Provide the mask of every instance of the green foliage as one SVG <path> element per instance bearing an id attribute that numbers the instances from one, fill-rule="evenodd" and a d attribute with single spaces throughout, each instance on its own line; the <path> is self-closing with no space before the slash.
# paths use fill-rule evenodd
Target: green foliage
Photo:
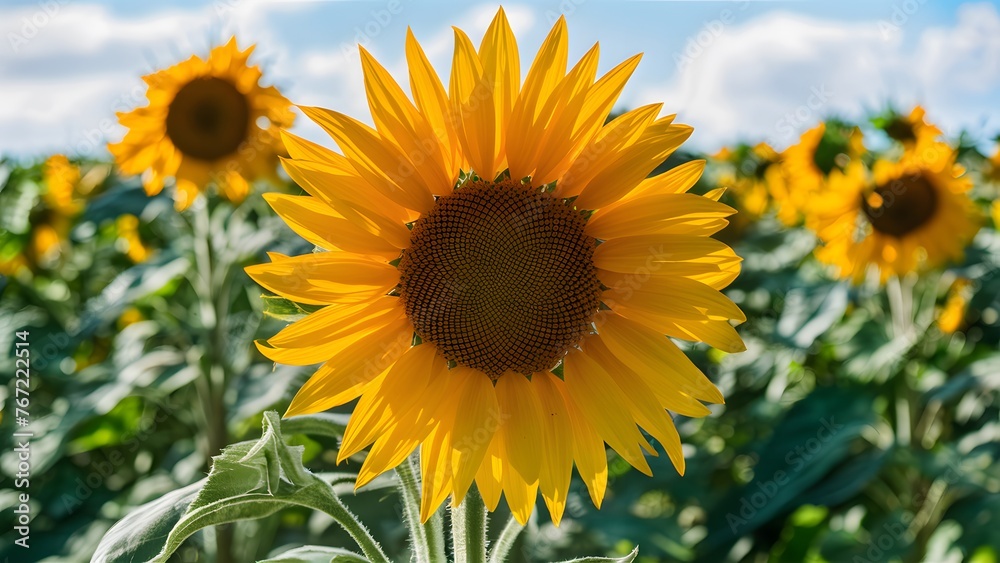
<path id="1" fill-rule="evenodd" d="M 70 218 L 59 254 L 45 259 L 32 255 L 32 229 L 47 217 L 46 188 L 40 163 L 0 162 L 0 262 L 25 255 L 29 266 L 0 279 L 0 366 L 11 371 L 15 331 L 29 329 L 32 343 L 32 497 L 34 558 L 70 561 L 186 561 L 343 562 L 380 560 L 367 534 L 397 561 L 444 547 L 435 543 L 445 512 L 423 528 L 424 543 L 410 541 L 415 481 L 397 485 L 388 475 L 355 493 L 353 480 L 361 455 L 337 467 L 335 457 L 350 409 L 277 421 L 311 370 L 275 366 L 257 353 L 252 342 L 315 310 L 263 293 L 243 272 L 244 266 L 265 261 L 264 249 L 295 255 L 310 251 L 256 195 L 237 207 L 212 196 L 177 214 L 167 196 L 147 197 L 136 179 L 122 179 L 101 162 L 79 161 L 83 173 L 99 178 L 81 210 Z M 609 495 L 598 511 L 580 482 L 574 479 L 563 524 L 556 529 L 541 510 L 524 530 L 505 539 L 506 561 L 934 561 L 952 558 L 995 562 L 1000 542 L 993 531 L 1000 522 L 1000 321 L 1000 234 L 987 222 L 959 264 L 902 280 L 898 289 L 908 307 L 895 309 L 885 288 L 837 281 L 812 255 L 817 239 L 804 227 L 786 227 L 769 213 L 722 233 L 744 259 L 742 274 L 726 292 L 749 317 L 739 329 L 749 350 L 732 356 L 691 344 L 684 349 L 723 391 L 727 402 L 704 419 L 675 418 L 685 446 L 687 474 L 680 478 L 663 455 L 650 461 L 655 476 L 644 477 L 609 451 Z M 985 209 L 999 191 L 989 164 L 968 135 L 957 140 L 961 160 L 976 182 L 972 197 Z M 764 164 L 748 145 L 732 150 L 734 162 L 711 161 L 697 192 L 715 189 L 723 167 L 760 178 Z M 20 559 L 11 546 L 12 457 L 1 456 L 4 537 L 0 558 Z M 943 331 L 938 322 L 957 279 L 968 280 L 965 308 L 957 331 Z M 137 235 L 150 255 L 134 263 L 118 219 L 127 214 L 140 218 Z M 9 452 L 16 421 L 7 409 L 14 390 L 12 382 L 3 387 L 0 451 Z M 828 149 L 844 145 L 850 123 L 830 126 Z M 889 135 L 873 139 L 890 158 L 901 149 Z M 878 136 L 900 115 L 888 112 L 873 119 Z M 663 168 L 701 155 L 676 153 Z M 489 529 L 490 545 L 498 545 L 503 529 Z M 501 523 L 507 515 L 503 507 L 490 520 Z M 739 195 L 726 194 L 727 202 L 739 207 Z"/>

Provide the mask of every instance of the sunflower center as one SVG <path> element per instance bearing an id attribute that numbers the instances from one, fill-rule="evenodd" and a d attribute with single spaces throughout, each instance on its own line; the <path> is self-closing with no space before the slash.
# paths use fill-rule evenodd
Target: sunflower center
<path id="1" fill-rule="evenodd" d="M 892 138 L 901 142 L 909 142 L 914 141 L 916 137 L 913 125 L 904 119 L 898 118 L 894 118 L 889 124 L 885 126 L 885 132 Z"/>
<path id="2" fill-rule="evenodd" d="M 191 80 L 178 91 L 169 106 L 166 122 L 166 132 L 172 143 L 184 154 L 198 159 L 211 161 L 233 153 L 246 138 L 250 120 L 250 109 L 246 97 L 230 81 L 215 77 L 205 77 Z"/>
<path id="3" fill-rule="evenodd" d="M 411 246 L 403 254 L 399 265 L 401 295 L 409 318 L 420 338 L 435 344 L 448 360 L 483 371 L 495 379 L 508 370 L 528 374 L 552 368 L 569 348 L 583 338 L 599 305 L 600 284 L 593 261 L 594 239 L 584 233 L 585 219 L 557 198 L 509 179 L 496 183 L 478 181 L 438 199 L 430 212 L 416 222 L 411 234 Z"/>
<path id="4" fill-rule="evenodd" d="M 884 234 L 896 237 L 902 237 L 914 231 L 929 221 L 934 214 L 937 204 L 937 195 L 933 186 L 923 173 L 919 173 L 903 177 L 884 185 L 877 186 L 871 196 L 862 198 L 862 209 L 874 229 Z"/>

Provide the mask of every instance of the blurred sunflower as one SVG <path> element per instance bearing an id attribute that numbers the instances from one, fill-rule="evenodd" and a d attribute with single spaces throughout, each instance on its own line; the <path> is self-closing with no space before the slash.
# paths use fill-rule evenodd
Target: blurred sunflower
<path id="1" fill-rule="evenodd" d="M 844 173 L 836 170 L 830 175 L 828 185 L 809 209 L 808 224 L 825 244 L 815 252 L 820 260 L 838 267 L 841 277 L 861 282 L 869 266 L 877 267 L 883 284 L 890 276 L 898 276 L 927 267 L 934 267 L 961 257 L 965 247 L 979 229 L 979 221 L 974 204 L 967 193 L 973 185 L 963 168 L 955 163 L 956 153 L 944 143 L 925 141 L 903 155 L 898 162 L 880 160 L 875 163 L 871 181 L 860 162 L 853 162 Z"/>
<path id="2" fill-rule="evenodd" d="M 728 193 L 734 200 L 739 213 L 733 222 L 743 227 L 764 215 L 771 203 L 770 192 L 775 191 L 784 192 L 784 175 L 781 166 L 781 156 L 765 142 L 752 146 L 742 145 L 732 149 L 724 148 L 712 157 L 728 164 L 726 171 L 718 179 L 718 185 L 728 188 Z"/>
<path id="3" fill-rule="evenodd" d="M 261 72 L 257 66 L 248 66 L 247 62 L 254 46 L 240 52 L 233 37 L 226 45 L 214 48 L 207 59 L 194 56 L 169 68 L 146 76 L 148 105 L 118 115 L 120 123 L 129 130 L 121 142 L 108 145 L 119 167 L 125 174 L 144 174 L 143 183 L 147 194 L 154 195 L 161 191 L 167 178 L 175 178 L 175 205 L 180 210 L 186 209 L 209 183 L 215 183 L 224 197 L 234 202 L 241 202 L 249 192 L 249 182 L 261 177 L 276 179 L 277 155 L 284 154 L 278 130 L 291 125 L 294 118 L 289 102 L 274 86 L 262 87 L 259 83 Z"/>
<path id="4" fill-rule="evenodd" d="M 911 147 L 919 143 L 938 141 L 942 134 L 940 129 L 926 120 L 926 112 L 923 107 L 916 105 L 907 116 L 890 112 L 890 116 L 876 119 L 876 125 L 880 126 L 890 137 L 907 147 Z"/>
<path id="5" fill-rule="evenodd" d="M 143 262 L 149 257 L 151 253 L 150 249 L 146 247 L 139 235 L 139 219 L 135 215 L 129 214 L 124 214 L 116 219 L 116 227 L 118 234 L 119 241 L 123 251 L 133 263 L 138 263 Z"/>
<path id="6" fill-rule="evenodd" d="M 406 37 L 406 51 L 413 102 L 367 50 L 359 50 L 375 130 L 339 112 L 310 107 L 300 108 L 335 139 L 343 155 L 288 134 L 285 168 L 310 196 L 267 195 L 271 207 L 300 235 L 327 251 L 292 257 L 272 253 L 270 263 L 246 268 L 252 279 L 286 299 L 322 307 L 257 346 L 274 362 L 303 365 L 325 362 L 295 396 L 285 416 L 322 411 L 358 399 L 339 452 L 340 461 L 371 445 L 357 480 L 358 487 L 399 464 L 420 445 L 423 520 L 427 520 L 448 495 L 459 505 L 474 481 L 491 511 L 502 495 L 520 523 L 530 517 L 539 489 L 556 524 L 561 520 L 574 462 L 599 507 L 607 482 L 606 442 L 641 472 L 651 473 L 642 451 L 656 454 L 639 429 L 640 425 L 659 441 L 680 473 L 685 468 L 680 440 L 667 409 L 692 417 L 710 413 L 701 401 L 722 402 L 723 396 L 666 335 L 740 352 L 744 345 L 728 319 L 746 320 L 740 310 L 719 291 L 738 275 L 740 260 L 729 247 L 710 238 L 734 210 L 708 198 L 686 193 L 703 172 L 704 161 L 689 162 L 660 175 L 645 178 L 692 133 L 690 127 L 673 124 L 673 116 L 658 118 L 660 103 L 639 108 L 604 122 L 640 57 L 631 57 L 597 80 L 598 45 L 567 72 L 567 29 L 561 17 L 545 39 L 522 85 L 517 43 L 501 8 L 477 50 L 465 33 L 457 29 L 451 79 L 447 91 L 411 32 Z"/>
<path id="7" fill-rule="evenodd" d="M 939 311 L 936 323 L 939 329 L 946 334 L 953 334 L 963 327 L 973 287 L 972 281 L 965 278 L 956 279 L 949 289 L 947 299 L 943 307 Z"/>
<path id="8" fill-rule="evenodd" d="M 862 134 L 859 128 L 849 126 L 836 122 L 822 123 L 802 134 L 798 143 L 786 149 L 782 155 L 785 182 L 779 182 L 771 185 L 771 194 L 774 199 L 778 217 L 783 223 L 789 226 L 797 225 L 803 217 L 806 209 L 822 186 L 827 176 L 834 170 L 843 170 L 852 162 L 857 160 L 865 151 Z"/>

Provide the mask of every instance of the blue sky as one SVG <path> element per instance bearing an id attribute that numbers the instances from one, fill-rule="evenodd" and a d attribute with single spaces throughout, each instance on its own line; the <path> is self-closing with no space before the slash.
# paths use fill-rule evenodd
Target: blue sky
<path id="1" fill-rule="evenodd" d="M 517 35 L 524 72 L 555 16 L 565 13 L 570 31 L 571 58 L 581 56 L 596 40 L 601 42 L 601 67 L 606 70 L 637 51 L 646 55 L 620 100 L 619 110 L 661 100 L 665 111 L 696 127 L 691 146 L 708 151 L 740 139 L 771 141 L 780 148 L 827 114 L 856 118 L 891 103 L 905 109 L 920 102 L 948 134 L 964 128 L 984 142 L 1000 133 L 1000 10 L 998 2 L 951 2 L 916 0 L 827 2 L 743 1 L 712 2 L 545 0 L 503 3 Z M 113 112 L 144 104 L 141 75 L 207 50 L 235 33 L 241 44 L 258 43 L 255 59 L 265 70 L 265 82 L 276 84 L 293 102 L 333 108 L 367 119 L 367 107 L 355 44 L 360 40 L 397 78 L 406 76 L 402 46 L 407 26 L 411 26 L 442 76 L 448 76 L 453 24 L 465 29 L 477 43 L 499 4 L 462 2 L 233 0 L 160 2 L 57 0 L 5 1 L 0 9 L 0 154 L 30 158 L 53 151 L 96 154 L 122 134 Z M 295 129 L 309 138 L 323 139 L 322 133 L 300 117 Z"/>

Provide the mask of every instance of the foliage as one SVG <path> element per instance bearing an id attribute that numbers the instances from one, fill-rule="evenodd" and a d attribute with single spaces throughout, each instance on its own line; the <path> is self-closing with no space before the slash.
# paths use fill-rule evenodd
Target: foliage
<path id="1" fill-rule="evenodd" d="M 61 218 L 59 252 L 37 253 L 32 238 L 39 225 L 52 220 L 41 163 L 0 163 L 0 263 L 7 264 L 0 285 L 0 348 L 4 373 L 12 373 L 15 330 L 30 330 L 33 372 L 31 398 L 33 555 L 50 561 L 127 560 L 315 562 L 378 560 L 354 540 L 364 536 L 344 513 L 366 523 L 393 561 L 410 554 L 404 502 L 387 477 L 355 493 L 351 479 L 363 456 L 337 467 L 333 461 L 348 411 L 277 421 L 309 370 L 274 367 L 253 348 L 253 339 L 274 332 L 304 312 L 288 303 L 262 297 L 241 266 L 261 261 L 264 249 L 290 254 L 307 252 L 257 195 L 236 206 L 212 196 L 177 214 L 167 196 L 147 197 L 136 179 L 122 178 L 101 161 L 75 161 L 91 184 L 81 209 Z M 817 240 L 808 229 L 780 222 L 773 206 L 721 233 L 745 260 L 742 276 L 726 291 L 749 316 L 739 330 L 749 350 L 731 356 L 693 345 L 686 350 L 722 389 L 727 401 L 705 419 L 676 418 L 688 458 L 686 476 L 677 476 L 664 454 L 651 461 L 655 476 L 645 477 L 611 455 L 608 497 L 599 511 L 591 505 L 581 482 L 574 482 L 564 523 L 556 529 L 540 511 L 512 545 L 508 561 L 549 561 L 600 554 L 622 561 L 775 561 L 996 560 L 1000 539 L 993 531 L 1000 522 L 1000 377 L 1000 232 L 987 220 L 961 262 L 884 287 L 838 281 L 812 255 Z M 723 200 L 741 209 L 743 179 L 763 179 L 761 153 L 745 145 L 711 160 L 699 191 L 735 182 Z M 18 561 L 9 509 L 17 498 L 11 484 L 14 383 L 2 386 L 3 556 Z M 975 180 L 974 196 L 985 211 L 999 189 L 989 160 L 964 136 L 956 147 L 962 163 Z M 900 143 L 866 125 L 866 142 L 879 149 L 864 158 L 898 155 Z M 958 311 L 954 328 L 940 320 L 948 307 Z M 872 120 L 877 128 L 896 122 L 889 113 Z M 699 156 L 678 153 L 664 168 Z M 135 233 L 121 217 L 139 217 Z M 498 540 L 503 527 L 494 525 L 489 538 Z"/>

